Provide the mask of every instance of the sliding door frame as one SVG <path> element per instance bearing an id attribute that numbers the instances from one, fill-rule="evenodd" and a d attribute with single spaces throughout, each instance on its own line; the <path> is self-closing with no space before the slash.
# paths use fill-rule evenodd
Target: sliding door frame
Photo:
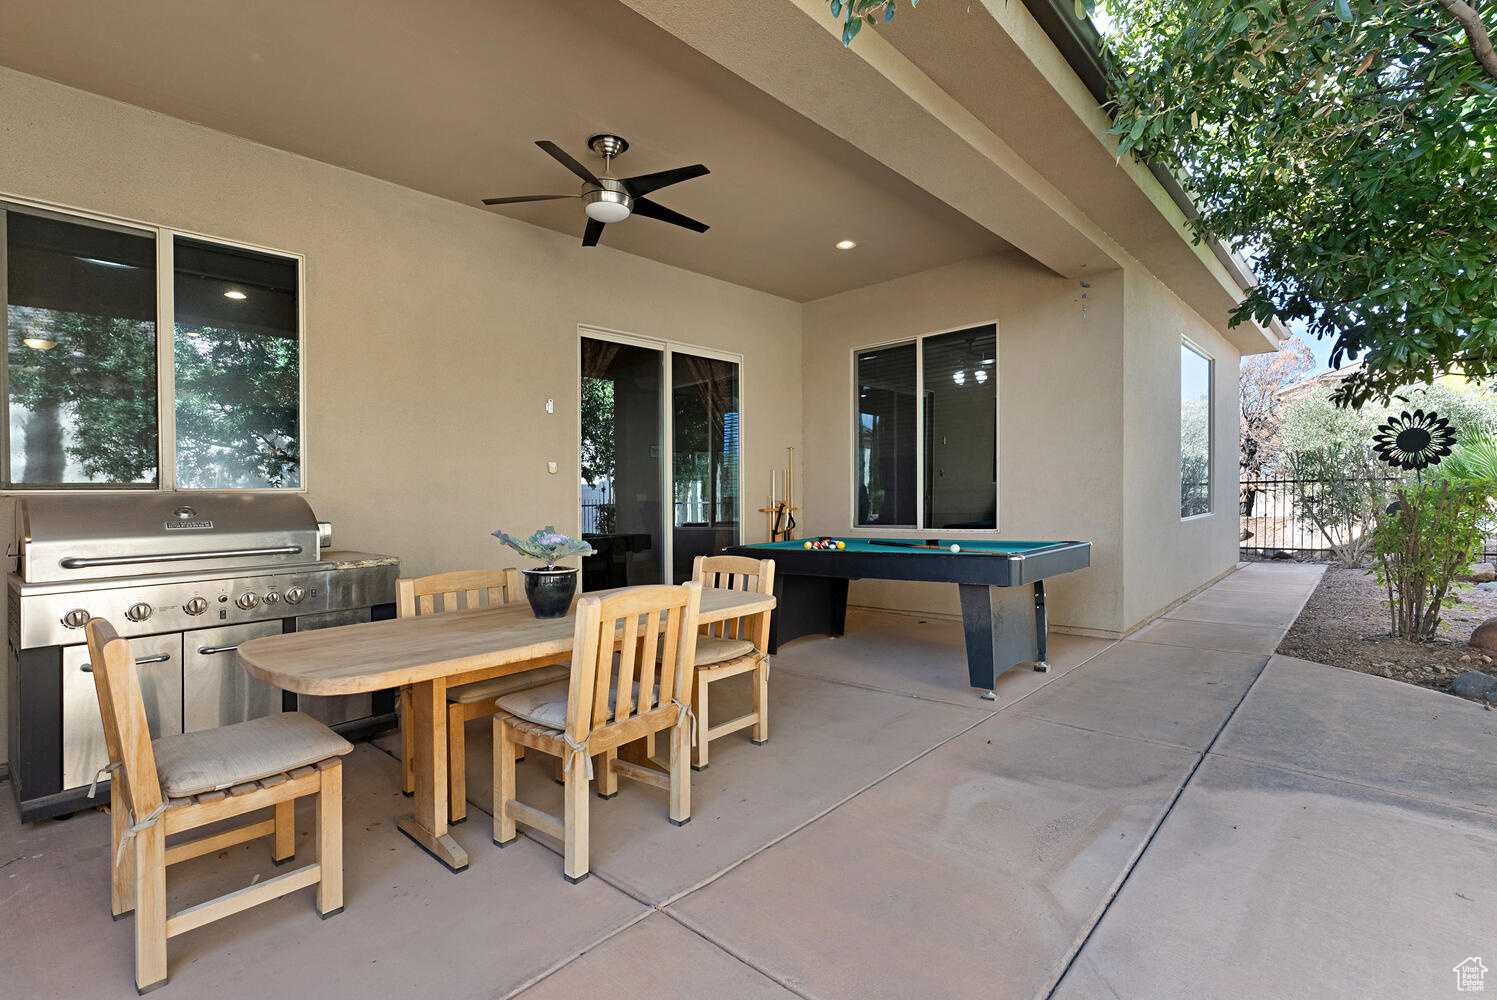
<path id="1" fill-rule="evenodd" d="M 674 476 L 673 365 L 673 354 L 679 353 L 732 363 L 737 366 L 738 384 L 738 453 L 737 457 L 738 513 L 735 543 L 742 541 L 745 514 L 743 469 L 745 452 L 746 396 L 745 366 L 742 354 L 676 341 L 658 339 L 580 322 L 577 327 L 575 380 L 576 420 L 573 438 L 576 449 L 572 465 L 574 471 L 580 471 L 582 347 L 580 342 L 586 338 L 662 352 L 660 411 L 661 443 L 660 488 L 662 499 L 662 581 L 669 583 L 673 576 L 675 517 Z M 579 474 L 574 503 L 579 537 L 581 533 L 581 487 Z"/>

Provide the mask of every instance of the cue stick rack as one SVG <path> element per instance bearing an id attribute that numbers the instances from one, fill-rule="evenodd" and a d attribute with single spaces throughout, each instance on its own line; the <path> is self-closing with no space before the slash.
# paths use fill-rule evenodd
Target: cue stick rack
<path id="1" fill-rule="evenodd" d="M 783 470 L 771 470 L 771 482 L 768 507 L 757 509 L 768 516 L 770 541 L 775 542 L 793 539 L 797 521 L 794 515 L 799 509 L 794 503 L 794 448 L 787 448 L 787 468 Z"/>

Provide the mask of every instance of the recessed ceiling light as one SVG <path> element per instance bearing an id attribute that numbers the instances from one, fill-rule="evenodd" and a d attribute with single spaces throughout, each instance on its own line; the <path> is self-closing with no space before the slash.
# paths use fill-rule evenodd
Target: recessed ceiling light
<path id="1" fill-rule="evenodd" d="M 237 300 L 244 300 L 248 297 L 243 291 L 236 289 L 232 289 L 223 293 L 226 298 Z"/>
<path id="2" fill-rule="evenodd" d="M 856 242 L 852 240 L 844 239 L 835 244 L 836 249 L 843 250 L 849 250 L 853 249 L 857 246 Z"/>

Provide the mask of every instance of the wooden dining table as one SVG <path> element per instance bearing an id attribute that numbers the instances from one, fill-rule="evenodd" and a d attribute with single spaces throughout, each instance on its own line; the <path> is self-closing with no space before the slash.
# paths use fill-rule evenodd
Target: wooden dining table
<path id="1" fill-rule="evenodd" d="M 451 687 L 571 660 L 575 616 L 537 620 L 527 603 L 521 602 L 486 608 L 363 623 L 319 630 L 265 636 L 240 644 L 238 662 L 253 677 L 286 691 L 317 696 L 346 695 L 411 686 L 412 718 L 403 721 L 413 748 L 415 779 L 414 813 L 399 818 L 398 829 L 454 872 L 466 870 L 470 856 L 449 833 L 446 691 Z M 724 589 L 706 589 L 702 593 L 699 622 L 707 624 L 771 610 L 776 602 L 772 596 Z M 598 591 L 586 596 L 604 596 L 614 591 Z"/>

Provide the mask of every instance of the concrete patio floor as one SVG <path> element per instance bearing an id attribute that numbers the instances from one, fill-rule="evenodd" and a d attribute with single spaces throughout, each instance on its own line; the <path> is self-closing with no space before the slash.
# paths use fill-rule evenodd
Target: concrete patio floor
<path id="1" fill-rule="evenodd" d="M 1250 564 L 1122 642 L 1056 635 L 1048 674 L 1012 670 L 989 703 L 968 688 L 958 622 L 855 612 L 846 637 L 793 642 L 774 660 L 771 742 L 760 748 L 735 735 L 713 744 L 711 767 L 693 776 L 694 820 L 680 829 L 667 824 L 663 793 L 624 781 L 617 799 L 592 802 L 592 879 L 567 885 L 554 842 L 533 835 L 502 851 L 491 844 L 487 724 L 470 725 L 470 819 L 453 832 L 473 857 L 469 871 L 452 876 L 393 829 L 407 809 L 389 739 L 358 745 L 345 766 L 346 913 L 319 922 L 306 890 L 172 940 L 165 997 L 704 997 L 909 998 L 1444 997 L 1455 991 L 1454 965 L 1473 955 L 1497 959 L 1491 940 L 1497 894 L 1497 716 L 1469 702 L 1379 678 L 1271 655 L 1320 576 L 1312 566 Z M 108 919 L 107 817 L 95 812 L 23 828 L 0 788 L 0 957 L 4 997 L 133 997 L 131 923 Z M 264 845 L 246 845 L 171 869 L 169 906 L 178 907 L 273 872 Z M 540 756 L 520 766 L 521 797 L 550 808 L 560 802 L 548 761 Z M 714 712 L 733 713 L 747 691 L 714 690 Z M 310 838 L 310 814 L 301 816 L 299 844 Z"/>

